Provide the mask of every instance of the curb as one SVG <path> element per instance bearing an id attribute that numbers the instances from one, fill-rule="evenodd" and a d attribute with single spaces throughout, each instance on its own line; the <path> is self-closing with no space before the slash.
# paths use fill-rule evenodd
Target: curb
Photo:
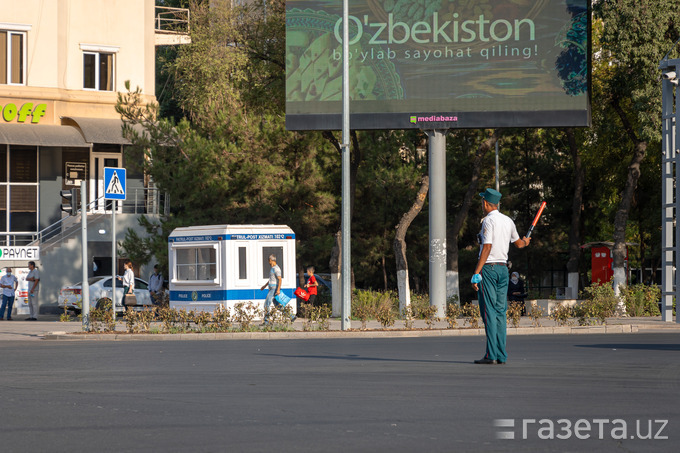
<path id="1" fill-rule="evenodd" d="M 312 331 L 276 332 L 232 332 L 216 333 L 152 334 L 146 333 L 130 334 L 121 332 L 110 334 L 99 333 L 95 334 L 71 333 L 60 331 L 46 333 L 42 338 L 46 340 L 93 340 L 116 341 L 188 341 L 217 340 L 256 340 L 321 339 L 394 338 L 442 337 L 471 336 L 484 336 L 484 328 L 470 329 L 392 330 Z M 632 325 L 569 326 L 549 327 L 507 327 L 507 335 L 527 335 L 572 334 L 576 335 L 593 334 L 622 334 L 661 330 L 668 331 L 680 331 L 680 326 Z"/>

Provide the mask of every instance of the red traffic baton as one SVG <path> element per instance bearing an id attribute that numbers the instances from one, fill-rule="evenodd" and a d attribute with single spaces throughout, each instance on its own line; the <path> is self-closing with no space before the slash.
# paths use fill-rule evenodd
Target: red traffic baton
<path id="1" fill-rule="evenodd" d="M 544 200 L 541 204 L 539 209 L 532 223 L 526 236 L 524 237 L 528 238 L 531 236 L 532 232 L 540 217 L 543 211 L 546 206 L 546 202 Z"/>

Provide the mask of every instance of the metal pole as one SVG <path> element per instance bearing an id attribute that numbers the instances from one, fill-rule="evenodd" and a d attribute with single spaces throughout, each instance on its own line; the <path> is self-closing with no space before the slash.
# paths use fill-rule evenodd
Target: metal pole
<path id="1" fill-rule="evenodd" d="M 82 238 L 81 242 L 82 254 L 82 283 L 81 287 L 82 305 L 82 326 L 83 330 L 88 331 L 90 330 L 89 314 L 90 312 L 90 301 L 88 277 L 88 269 L 89 265 L 87 247 L 88 249 L 87 220 L 87 192 L 86 187 L 87 183 L 85 180 L 81 180 L 80 190 L 81 192 L 81 232 Z"/>
<path id="2" fill-rule="evenodd" d="M 342 201 L 341 234 L 342 245 L 341 258 L 341 297 L 342 301 L 341 330 L 349 330 L 351 326 L 350 320 L 351 312 L 351 249 L 350 245 L 351 237 L 350 231 L 351 225 L 350 194 L 350 124 L 349 115 L 350 111 L 349 92 L 349 31 L 348 6 L 349 0 L 343 0 L 343 74 L 342 105 Z"/>
<path id="3" fill-rule="evenodd" d="M 112 295 L 111 299 L 112 303 L 112 313 L 114 324 L 116 320 L 116 313 L 115 309 L 116 305 L 116 262 L 116 225 L 115 220 L 116 204 L 116 200 L 111 200 L 112 210 L 111 223 L 112 245 Z"/>
<path id="4" fill-rule="evenodd" d="M 446 165 L 445 154 L 446 142 L 445 131 L 439 130 L 427 131 L 429 144 L 429 166 L 430 184 L 429 207 L 429 257 L 430 261 L 429 268 L 430 272 L 429 279 L 430 305 L 437 307 L 438 317 L 443 317 L 445 314 L 446 296 L 446 184 L 445 180 L 446 174 Z"/>
<path id="5" fill-rule="evenodd" d="M 495 189 L 500 192 L 499 171 L 499 141 L 500 140 L 496 139 L 495 144 Z"/>

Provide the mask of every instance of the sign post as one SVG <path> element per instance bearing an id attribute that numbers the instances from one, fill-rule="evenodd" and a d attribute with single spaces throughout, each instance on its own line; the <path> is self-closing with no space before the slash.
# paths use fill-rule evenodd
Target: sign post
<path id="1" fill-rule="evenodd" d="M 111 235 L 112 233 L 112 295 L 111 299 L 112 305 L 112 315 L 114 323 L 116 318 L 115 305 L 116 307 L 116 260 L 116 225 L 115 221 L 116 205 L 116 200 L 126 200 L 126 169 L 122 168 L 105 167 L 104 172 L 105 200 L 112 200 Z"/>
<path id="2" fill-rule="evenodd" d="M 83 328 L 86 332 L 90 330 L 90 300 L 89 293 L 88 270 L 88 258 L 87 247 L 88 243 L 87 236 L 87 188 L 86 190 L 87 182 L 84 178 L 80 180 L 81 196 L 81 221 L 82 265 L 82 286 L 81 290 L 82 300 L 82 318 Z"/>

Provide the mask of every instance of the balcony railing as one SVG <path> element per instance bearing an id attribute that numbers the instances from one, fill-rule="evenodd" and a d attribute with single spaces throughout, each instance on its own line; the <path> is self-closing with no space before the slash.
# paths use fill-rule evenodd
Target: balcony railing
<path id="1" fill-rule="evenodd" d="M 15 246 L 44 245 L 62 241 L 79 231 L 81 222 L 80 208 L 76 214 L 65 217 L 36 233 L 0 233 L 0 246 Z M 126 200 L 117 202 L 116 214 L 151 215 L 169 215 L 169 197 L 155 188 L 128 189 Z M 105 215 L 111 213 L 112 204 L 110 200 L 105 200 L 101 197 L 88 203 L 87 208 L 89 224 L 101 219 Z"/>
<path id="2" fill-rule="evenodd" d="M 156 45 L 164 45 L 185 44 L 190 43 L 190 9 L 182 8 L 162 7 L 158 6 L 155 9 L 155 23 Z"/>

